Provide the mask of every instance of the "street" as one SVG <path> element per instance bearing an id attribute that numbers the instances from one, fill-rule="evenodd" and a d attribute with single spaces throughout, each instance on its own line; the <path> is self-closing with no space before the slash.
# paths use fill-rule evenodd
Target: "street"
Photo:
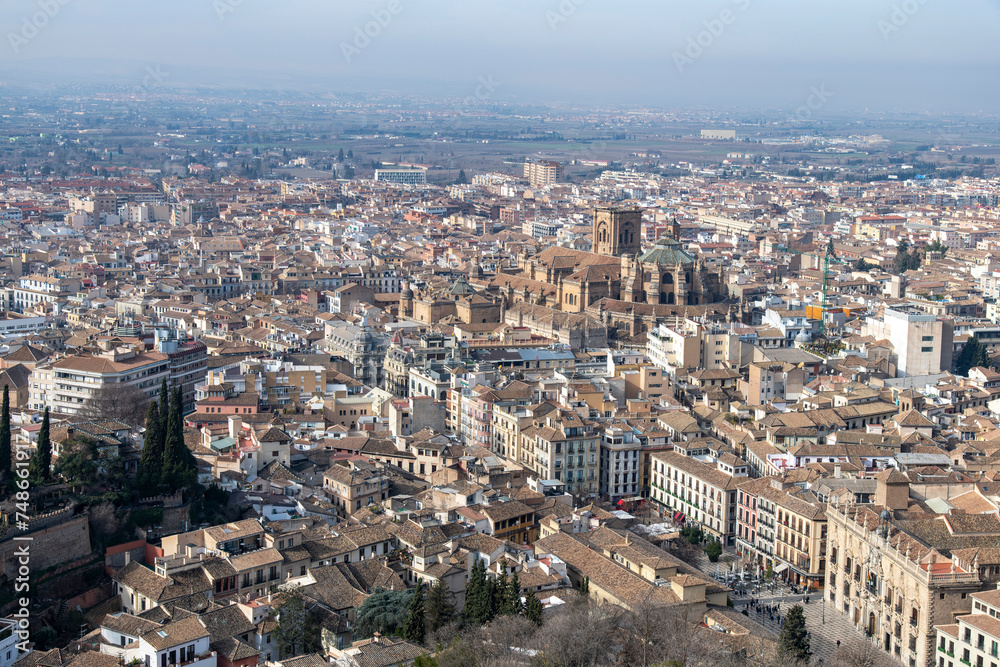
<path id="1" fill-rule="evenodd" d="M 836 612 L 824 596 L 825 591 L 813 591 L 808 594 L 810 600 L 808 604 L 803 603 L 804 594 L 791 594 L 789 586 L 785 585 L 782 590 L 780 586 L 776 593 L 765 592 L 752 596 L 763 605 L 779 606 L 778 611 L 782 619 L 792 606 L 799 603 L 803 607 L 813 655 L 812 665 L 822 665 L 833 656 L 837 648 L 837 641 L 860 639 L 861 635 L 853 626 L 846 617 Z M 729 571 L 729 564 L 722 561 L 728 556 L 731 562 L 737 562 L 738 558 L 733 547 L 726 547 L 718 563 L 711 563 L 703 551 L 699 553 L 692 564 L 705 574 L 710 576 Z M 748 609 L 750 619 L 776 633 L 780 633 L 780 625 L 763 614 L 758 614 L 754 609 Z M 742 612 L 751 597 L 730 595 L 736 610 Z"/>

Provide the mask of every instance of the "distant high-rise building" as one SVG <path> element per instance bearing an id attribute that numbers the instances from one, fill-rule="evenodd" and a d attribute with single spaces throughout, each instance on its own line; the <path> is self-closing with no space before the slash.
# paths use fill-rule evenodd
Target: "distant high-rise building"
<path id="1" fill-rule="evenodd" d="M 414 185 L 426 184 L 426 168 L 388 168 L 375 170 L 375 180 L 378 181 Z"/>
<path id="2" fill-rule="evenodd" d="M 561 181 L 564 174 L 562 163 L 551 161 L 529 161 L 524 163 L 524 177 L 527 178 L 531 186 L 536 187 L 540 187 L 557 183 Z"/>

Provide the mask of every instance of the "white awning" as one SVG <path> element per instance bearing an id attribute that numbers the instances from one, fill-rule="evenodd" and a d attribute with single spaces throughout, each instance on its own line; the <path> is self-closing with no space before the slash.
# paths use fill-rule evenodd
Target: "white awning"
<path id="1" fill-rule="evenodd" d="M 775 574 L 779 574 L 788 568 L 788 566 L 786 563 L 782 563 L 773 568 L 773 570 Z"/>

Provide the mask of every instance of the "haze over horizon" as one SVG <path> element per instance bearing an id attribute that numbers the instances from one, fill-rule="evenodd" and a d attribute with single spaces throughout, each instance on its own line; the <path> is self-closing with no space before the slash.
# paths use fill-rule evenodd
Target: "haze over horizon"
<path id="1" fill-rule="evenodd" d="M 399 0 L 332 5 L 318 0 L 300 0 L 278 5 L 251 0 L 183 0 L 149 5 L 118 0 L 9 0 L 0 7 L 0 80 L 8 84 L 92 81 L 132 86 L 150 64 L 164 72 L 163 88 L 256 87 L 293 91 L 367 92 L 384 91 L 477 97 L 483 101 L 645 105 L 668 107 L 754 107 L 795 109 L 808 102 L 815 89 L 829 91 L 814 115 L 857 109 L 956 112 L 987 111 L 999 101 L 993 83 L 1000 68 L 1000 55 L 990 46 L 1000 27 L 1000 1 L 974 0 L 952 4 L 919 0 L 765 4 L 756 0 L 717 0 L 700 4 L 643 0 L 621 4 L 595 0 L 493 3 L 429 0 L 416 4 Z M 47 6 L 57 6 L 35 32 L 25 26 Z"/>

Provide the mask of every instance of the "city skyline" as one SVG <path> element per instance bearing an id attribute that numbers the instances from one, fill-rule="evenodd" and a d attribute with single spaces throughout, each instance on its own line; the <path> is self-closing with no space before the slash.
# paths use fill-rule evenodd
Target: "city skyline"
<path id="1" fill-rule="evenodd" d="M 989 42 L 1000 26 L 1000 1 L 978 0 L 955 6 L 918 0 L 903 2 L 850 2 L 808 7 L 788 2 L 766 6 L 753 0 L 729 0 L 704 4 L 634 2 L 627 8 L 593 0 L 470 6 L 452 0 L 438 0 L 413 7 L 402 0 L 333 7 L 313 1 L 273 7 L 237 0 L 188 0 L 152 8 L 116 0 L 95 5 L 73 0 L 19 0 L 0 7 L 0 67 L 9 83 L 41 77 L 45 82 L 98 80 L 128 84 L 132 73 L 154 64 L 170 72 L 163 88 L 210 86 L 217 88 L 264 87 L 279 91 L 384 92 L 473 95 L 481 79 L 494 81 L 489 101 L 654 105 L 660 107 L 730 106 L 797 109 L 815 85 L 834 91 L 822 110 L 831 114 L 857 109 L 986 112 L 998 99 L 989 84 L 1000 63 Z"/>

